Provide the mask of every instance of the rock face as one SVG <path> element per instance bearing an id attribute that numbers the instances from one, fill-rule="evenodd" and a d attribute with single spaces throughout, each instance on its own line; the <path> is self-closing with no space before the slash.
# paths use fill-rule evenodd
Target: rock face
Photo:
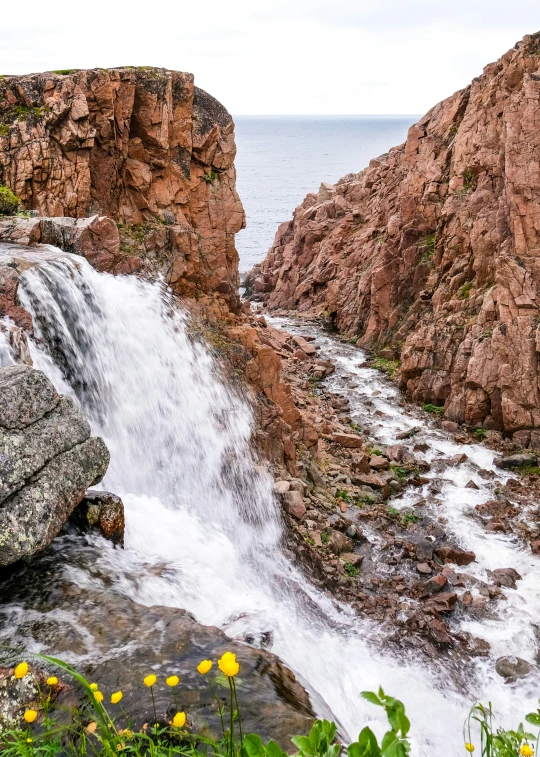
<path id="1" fill-rule="evenodd" d="M 75 507 L 79 504 L 87 488 L 102 479 L 107 469 L 110 455 L 101 438 L 91 437 L 89 425 L 70 398 L 59 396 L 44 374 L 25 365 L 0 368 L 0 567 L 31 555 L 47 546 L 59 532 Z"/>
<path id="2" fill-rule="evenodd" d="M 65 75 L 50 72 L 18 77 L 11 76 L 0 78 L 0 182 L 15 191 L 27 210 L 34 209 L 42 216 L 72 217 L 108 216 L 121 225 L 123 249 L 111 252 L 152 258 L 156 265 L 162 259 L 171 287 L 183 295 L 203 291 L 218 293 L 232 308 L 238 307 L 238 257 L 234 244 L 234 234 L 244 226 L 244 211 L 235 187 L 235 148 L 233 120 L 223 106 L 207 93 L 194 86 L 193 75 L 164 69 L 127 67 L 118 69 L 78 71 Z"/>
<path id="3" fill-rule="evenodd" d="M 293 221 L 281 224 L 265 262 L 251 273 L 248 283 L 255 298 L 263 299 L 271 309 L 283 308 L 321 314 L 344 334 L 358 340 L 358 345 L 381 350 L 383 358 L 399 361 L 400 384 L 415 401 L 444 406 L 447 420 L 498 430 L 540 429 L 540 390 L 538 364 L 540 348 L 540 165 L 540 33 L 526 37 L 468 86 L 437 105 L 409 130 L 407 142 L 373 161 L 363 172 L 346 176 L 334 186 L 323 184 L 317 194 L 310 194 L 295 211 Z"/>

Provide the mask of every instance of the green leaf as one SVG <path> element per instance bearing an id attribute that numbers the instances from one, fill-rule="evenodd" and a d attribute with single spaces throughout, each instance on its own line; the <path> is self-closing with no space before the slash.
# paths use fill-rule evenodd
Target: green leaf
<path id="1" fill-rule="evenodd" d="M 347 750 L 348 757 L 381 757 L 381 751 L 378 744 L 377 738 L 370 728 L 366 726 L 360 733 L 357 741 L 350 744 Z"/>
<path id="2" fill-rule="evenodd" d="M 361 692 L 361 696 L 368 701 L 373 704 L 379 706 L 383 706 L 383 704 L 377 695 L 373 692 L 363 691 L 365 692 Z"/>
<path id="3" fill-rule="evenodd" d="M 316 752 L 314 752 L 310 738 L 303 736 L 294 736 L 291 740 L 294 745 L 299 749 L 301 754 L 307 755 L 309 757 L 316 757 Z"/>
<path id="4" fill-rule="evenodd" d="M 256 734 L 247 734 L 244 739 L 244 748 L 248 756 L 249 757 L 265 757 L 266 751 L 262 740 L 260 736 Z"/>
<path id="5" fill-rule="evenodd" d="M 266 746 L 266 753 L 268 757 L 289 757 L 274 740 L 270 740 Z"/>
<path id="6" fill-rule="evenodd" d="M 540 727 L 540 713 L 536 712 L 537 713 L 531 713 L 527 715 L 526 714 L 525 720 L 529 723 L 537 727 Z"/>

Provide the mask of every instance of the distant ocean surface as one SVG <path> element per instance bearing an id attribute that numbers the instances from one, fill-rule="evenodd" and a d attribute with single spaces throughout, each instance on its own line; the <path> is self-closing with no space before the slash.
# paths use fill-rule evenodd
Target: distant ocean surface
<path id="1" fill-rule="evenodd" d="M 235 116 L 237 151 L 237 187 L 246 212 L 248 227 L 237 235 L 236 242 L 240 257 L 240 271 L 244 272 L 263 259 L 272 243 L 277 228 L 283 221 L 291 219 L 293 211 L 302 201 L 308 192 L 317 191 L 322 181 L 334 183 L 347 173 L 360 171 L 372 159 L 405 140 L 408 128 L 419 119 L 419 115 L 379 116 Z"/>

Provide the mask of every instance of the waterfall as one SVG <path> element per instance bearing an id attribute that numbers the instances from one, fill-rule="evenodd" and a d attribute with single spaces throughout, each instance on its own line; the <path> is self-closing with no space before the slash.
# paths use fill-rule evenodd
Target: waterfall
<path id="1" fill-rule="evenodd" d="M 512 691 L 481 665 L 462 671 L 462 692 L 455 691 L 442 665 L 430 667 L 424 662 L 381 652 L 385 629 L 365 620 L 313 587 L 282 550 L 283 527 L 269 474 L 249 447 L 254 420 L 247 400 L 223 382 L 219 368 L 209 351 L 190 335 L 190 322 L 162 285 L 97 272 L 83 259 L 58 252 L 59 258 L 31 268 L 23 275 L 19 292 L 22 305 L 32 314 L 36 337 L 30 345 L 34 366 L 44 371 L 61 391 L 74 397 L 90 420 L 94 433 L 103 436 L 111 453 L 111 465 L 102 486 L 122 496 L 126 509 L 126 547 L 124 551 L 103 544 L 102 556 L 115 587 L 142 605 L 163 605 L 188 609 L 202 623 L 219 626 L 234 638 L 272 638 L 271 648 L 296 674 L 309 691 L 317 713 L 336 719 L 345 738 L 355 738 L 361 726 L 369 724 L 381 734 L 385 724 L 380 711 L 362 699 L 359 692 L 383 686 L 387 692 L 405 701 L 412 724 L 416 755 L 462 754 L 461 726 L 468 707 L 477 696 L 492 700 L 496 710 L 517 722 L 532 702 L 530 690 Z M 82 585 L 91 580 L 74 564 L 72 573 Z M 166 572 L 152 569 L 165 564 Z"/>

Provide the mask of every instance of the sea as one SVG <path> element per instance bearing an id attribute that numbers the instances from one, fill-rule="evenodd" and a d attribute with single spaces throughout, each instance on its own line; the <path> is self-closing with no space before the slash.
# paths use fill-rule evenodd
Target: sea
<path id="1" fill-rule="evenodd" d="M 309 192 L 317 191 L 322 181 L 333 183 L 348 173 L 357 172 L 366 167 L 371 159 L 386 152 L 406 139 L 408 128 L 418 120 L 419 115 L 375 115 L 315 116 L 235 116 L 237 151 L 237 187 L 246 212 L 247 227 L 236 236 L 237 248 L 240 255 L 240 273 L 245 272 L 265 257 L 280 223 L 291 218 L 294 210 Z"/>

